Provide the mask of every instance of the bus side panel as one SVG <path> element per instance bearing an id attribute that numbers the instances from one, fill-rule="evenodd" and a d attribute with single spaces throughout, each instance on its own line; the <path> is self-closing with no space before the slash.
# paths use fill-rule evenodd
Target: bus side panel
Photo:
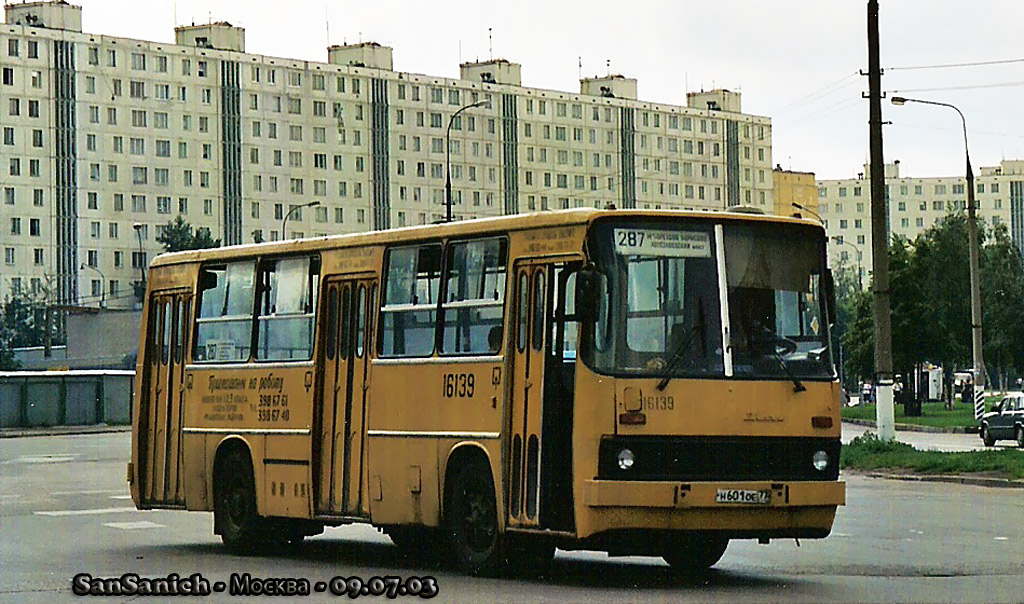
<path id="1" fill-rule="evenodd" d="M 181 437 L 181 441 L 183 461 L 183 475 L 182 479 L 185 495 L 186 509 L 193 511 L 212 511 L 213 507 L 212 491 L 209 489 L 208 478 L 207 434 L 184 432 Z M 212 468 L 212 461 L 210 461 L 208 466 Z"/>
<path id="2" fill-rule="evenodd" d="M 475 441 L 486 447 L 494 460 L 500 458 L 499 438 L 504 410 L 503 361 L 460 362 L 453 358 L 451 363 L 428 362 L 391 364 L 374 361 L 371 366 L 370 386 L 372 390 L 368 424 L 369 494 L 371 518 L 374 524 L 398 524 L 421 523 L 431 526 L 439 525 L 443 493 L 441 479 L 449 452 L 458 442 Z M 500 485 L 500 475 L 494 475 L 495 483 Z"/>

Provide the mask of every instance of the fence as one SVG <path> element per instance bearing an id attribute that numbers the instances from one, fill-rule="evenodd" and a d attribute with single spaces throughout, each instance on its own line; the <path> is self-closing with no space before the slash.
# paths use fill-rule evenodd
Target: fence
<path id="1" fill-rule="evenodd" d="M 69 371 L 42 371 L 0 372 L 0 428 L 35 427 L 67 425 L 130 424 L 135 376 L 135 371 L 117 370 L 73 370 Z"/>

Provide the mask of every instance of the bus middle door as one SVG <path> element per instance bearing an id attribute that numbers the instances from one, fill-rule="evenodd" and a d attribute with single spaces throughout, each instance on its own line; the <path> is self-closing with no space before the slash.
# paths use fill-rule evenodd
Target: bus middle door
<path id="1" fill-rule="evenodd" d="M 510 526 L 535 527 L 540 523 L 540 462 L 541 458 L 545 352 L 547 328 L 548 288 L 549 269 L 546 265 L 533 262 L 516 263 L 515 280 L 515 329 L 512 340 L 512 391 L 509 433 L 511 437 L 508 474 L 508 517 Z"/>
<path id="2" fill-rule="evenodd" d="M 327 330 L 323 356 L 324 376 L 323 398 L 318 408 L 318 475 L 316 497 L 316 512 L 323 514 L 340 514 L 350 516 L 366 516 L 368 512 L 366 497 L 365 459 L 366 380 L 372 330 L 369 324 L 377 288 L 368 280 L 338 280 L 327 283 Z"/>

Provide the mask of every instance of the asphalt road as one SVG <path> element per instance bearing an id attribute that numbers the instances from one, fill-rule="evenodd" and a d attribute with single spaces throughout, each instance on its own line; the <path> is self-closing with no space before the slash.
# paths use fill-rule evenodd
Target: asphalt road
<path id="1" fill-rule="evenodd" d="M 840 510 L 832 537 L 818 541 L 777 541 L 765 547 L 749 541 L 734 542 L 716 569 L 697 579 L 678 579 L 659 558 L 609 558 L 602 554 L 559 552 L 551 569 L 542 575 L 487 579 L 460 576 L 441 566 L 420 564 L 403 558 L 386 537 L 367 526 L 336 528 L 310 540 L 299 551 L 257 558 L 228 555 L 213 534 L 210 514 L 163 511 L 134 511 L 124 480 L 130 435 L 122 433 L 0 439 L 0 602 L 47 602 L 80 601 L 70 590 L 72 576 L 83 571 L 97 577 L 115 577 L 132 571 L 148 578 L 201 573 L 211 581 L 228 581 L 231 574 L 247 572 L 257 577 L 294 577 L 325 582 L 336 576 L 436 576 L 440 592 L 438 602 L 534 602 L 569 601 L 593 603 L 630 601 L 743 602 L 1020 602 L 1024 596 L 1024 528 L 1020 490 L 931 483 L 914 483 L 848 476 L 848 505 Z M 221 593 L 201 601 L 247 601 Z M 338 599 L 324 593 L 300 600 L 326 601 Z M 100 601 L 126 601 L 130 598 L 108 597 Z"/>

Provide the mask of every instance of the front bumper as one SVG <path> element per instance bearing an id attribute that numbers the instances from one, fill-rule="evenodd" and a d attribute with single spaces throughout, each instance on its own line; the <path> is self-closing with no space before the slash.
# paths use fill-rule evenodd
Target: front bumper
<path id="1" fill-rule="evenodd" d="M 584 505 L 595 508 L 611 507 L 640 508 L 694 508 L 723 509 L 734 508 L 751 510 L 802 507 L 836 506 L 845 504 L 845 483 L 840 481 L 802 481 L 774 482 L 768 481 L 722 482 L 626 481 L 589 480 L 584 483 Z M 771 500 L 768 504 L 716 503 L 718 490 L 730 490 L 771 491 Z"/>
<path id="2" fill-rule="evenodd" d="M 584 539 L 621 531 L 715 532 L 730 538 L 823 538 L 831 532 L 837 507 L 845 504 L 845 483 L 838 481 L 755 481 L 733 482 L 623 481 L 589 480 L 583 484 L 581 504 L 578 508 L 577 536 Z M 719 490 L 771 491 L 770 501 L 758 504 L 720 503 L 715 500 Z"/>

